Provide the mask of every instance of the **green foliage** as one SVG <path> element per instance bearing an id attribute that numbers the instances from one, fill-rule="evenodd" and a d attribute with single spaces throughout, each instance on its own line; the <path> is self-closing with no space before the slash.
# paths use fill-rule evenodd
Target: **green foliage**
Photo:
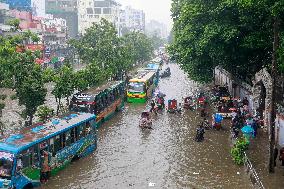
<path id="1" fill-rule="evenodd" d="M 65 65 L 61 67 L 55 75 L 54 78 L 55 86 L 52 92 L 53 96 L 54 95 L 57 100 L 58 105 L 56 114 L 58 115 L 61 106 L 61 99 L 63 98 L 67 98 L 67 102 L 68 102 L 68 98 L 72 95 L 75 89 L 74 76 L 74 71 L 72 67 L 70 66 Z"/>
<path id="2" fill-rule="evenodd" d="M 16 31 L 20 30 L 20 25 L 19 27 L 20 23 L 20 20 L 18 19 L 12 19 L 8 21 L 8 25 L 12 26 L 11 27 L 11 31 L 13 32 L 17 32 Z"/>
<path id="3" fill-rule="evenodd" d="M 244 151 L 248 149 L 248 146 L 249 144 L 246 138 L 243 137 L 243 138 L 238 139 L 235 144 L 232 148 L 231 150 L 231 154 L 233 159 L 236 164 L 241 165 L 244 163 Z"/>
<path id="4" fill-rule="evenodd" d="M 172 14 L 174 22 L 174 29 L 173 31 L 174 39 L 170 49 L 171 54 L 177 58 L 177 61 L 186 72 L 195 80 L 207 82 L 211 80 L 214 66 L 221 65 L 226 69 L 234 74 L 246 79 L 243 77 L 251 77 L 263 67 L 271 64 L 271 59 L 273 40 L 273 21 L 276 14 L 282 21 L 283 17 L 283 2 L 279 0 L 268 1 L 264 0 L 253 1 L 237 0 L 228 1 L 224 0 L 211 1 L 203 0 L 173 0 L 172 9 Z"/>
<path id="5" fill-rule="evenodd" d="M 5 100 L 7 97 L 8 96 L 4 94 L 0 94 L 0 100 Z"/>
<path id="6" fill-rule="evenodd" d="M 5 104 L 4 103 L 0 103 L 0 111 L 1 111 L 5 108 Z"/>
<path id="7" fill-rule="evenodd" d="M 44 105 L 38 107 L 36 115 L 39 117 L 39 121 L 41 122 L 45 122 L 46 121 L 54 115 L 54 109 L 48 107 Z"/>
<path id="8" fill-rule="evenodd" d="M 16 82 L 16 90 L 17 96 L 19 100 L 19 104 L 25 106 L 26 115 L 28 115 L 30 119 L 29 118 L 29 123 L 31 126 L 33 117 L 36 111 L 38 106 L 42 105 L 44 103 L 46 94 L 47 94 L 47 90 L 44 88 L 44 84 L 42 76 L 42 71 L 39 65 L 33 64 L 30 68 L 31 70 L 27 73 L 25 73 L 26 70 L 21 73 L 18 73 L 21 75 L 17 75 Z"/>
<path id="9" fill-rule="evenodd" d="M 152 43 L 150 39 L 145 36 L 144 34 L 136 32 L 128 32 L 122 37 L 118 37 L 117 32 L 113 24 L 109 22 L 104 19 L 99 23 L 94 25 L 86 30 L 86 32 L 81 39 L 77 40 L 70 40 L 69 42 L 77 51 L 80 57 L 83 61 L 89 65 L 85 74 L 90 76 L 88 80 L 89 82 L 89 86 L 93 86 L 97 84 L 110 78 L 116 78 L 120 77 L 123 73 L 128 71 L 132 66 L 134 64 L 138 62 L 143 62 L 148 60 L 151 58 L 153 51 Z M 83 89 L 86 85 L 84 81 L 84 87 L 78 87 Z M 76 76 L 83 75 L 81 73 Z"/>
<path id="10" fill-rule="evenodd" d="M 10 98 L 12 100 L 16 100 L 17 99 L 17 95 L 13 94 L 15 95 L 11 95 Z"/>

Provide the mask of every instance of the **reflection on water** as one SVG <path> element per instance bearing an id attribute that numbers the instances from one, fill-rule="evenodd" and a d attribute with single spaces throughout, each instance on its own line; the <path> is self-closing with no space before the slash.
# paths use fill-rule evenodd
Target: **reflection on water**
<path id="1" fill-rule="evenodd" d="M 201 143 L 194 142 L 195 132 L 196 126 L 200 120 L 199 116 L 194 112 L 185 111 L 180 115 L 164 113 L 154 117 L 153 126 L 154 130 L 141 131 L 138 126 L 140 113 L 145 109 L 145 105 L 140 105 L 128 104 L 123 112 L 121 112 L 99 129 L 99 135 L 98 148 L 92 156 L 77 161 L 61 172 L 58 176 L 53 178 L 42 188 L 47 189 L 61 188 L 66 189 L 88 188 L 115 189 L 133 188 L 137 189 L 150 188 L 222 188 L 247 189 L 252 188 L 245 174 L 243 167 L 234 166 L 230 156 L 229 137 L 229 130 L 219 131 L 207 131 L 205 134 L 205 141 Z M 172 76 L 161 80 L 158 88 L 167 95 L 166 99 L 175 98 L 179 101 L 188 94 L 190 94 L 196 89 L 196 85 L 187 78 L 177 65 L 170 65 Z"/>

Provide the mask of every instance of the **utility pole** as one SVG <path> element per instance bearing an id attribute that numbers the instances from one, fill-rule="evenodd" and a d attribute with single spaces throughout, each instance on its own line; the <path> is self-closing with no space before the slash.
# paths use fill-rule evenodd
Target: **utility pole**
<path id="1" fill-rule="evenodd" d="M 279 26 L 280 22 L 279 18 L 275 17 L 275 18 L 273 26 L 274 40 L 273 44 L 272 63 L 271 75 L 272 81 L 271 101 L 271 107 L 270 126 L 269 146 L 269 151 L 270 155 L 269 160 L 269 171 L 270 173 L 274 173 L 274 151 L 276 143 L 275 140 L 275 130 L 276 110 L 276 79 L 277 69 L 276 71 L 277 63 L 277 52 L 279 45 Z"/>

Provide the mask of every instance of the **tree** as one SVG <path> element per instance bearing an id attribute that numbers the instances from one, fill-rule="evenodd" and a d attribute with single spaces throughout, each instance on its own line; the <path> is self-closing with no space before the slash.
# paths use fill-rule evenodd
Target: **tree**
<path id="1" fill-rule="evenodd" d="M 74 71 L 70 65 L 64 65 L 59 69 L 58 73 L 56 73 L 53 80 L 55 84 L 52 94 L 55 96 L 57 104 L 57 108 L 56 113 L 58 116 L 61 106 L 62 108 L 62 104 L 61 102 L 62 98 L 66 98 L 67 106 L 69 105 L 69 98 L 73 93 L 75 88 L 74 79 Z"/>
<path id="2" fill-rule="evenodd" d="M 276 2 L 281 1 L 272 1 L 262 0 L 258 1 L 248 0 L 249 1 L 239 0 L 228 1 L 222 0 L 211 1 L 199 0 L 196 1 L 192 0 L 187 1 L 183 0 L 174 0 L 172 6 L 172 13 L 174 21 L 174 41 L 170 49 L 171 54 L 178 55 L 177 60 L 181 65 L 190 75 L 194 79 L 200 81 L 210 81 L 212 77 L 213 69 L 216 65 L 221 65 L 234 74 L 243 78 L 246 76 L 251 77 L 264 66 L 270 65 L 271 60 L 273 36 L 272 27 L 272 20 L 271 11 Z"/>
<path id="3" fill-rule="evenodd" d="M 16 90 L 16 93 L 19 100 L 19 104 L 25 106 L 25 111 L 27 116 L 29 116 L 29 120 L 28 124 L 32 126 L 32 123 L 33 117 L 36 111 L 38 106 L 42 105 L 44 103 L 46 94 L 47 94 L 47 90 L 44 88 L 44 84 L 42 76 L 42 71 L 39 65 L 33 64 L 34 65 L 30 66 L 31 70 L 29 71 L 28 75 L 21 75 L 23 72 L 17 76 Z"/>
<path id="4" fill-rule="evenodd" d="M 37 110 L 37 116 L 39 117 L 39 121 L 41 122 L 45 122 L 54 115 L 54 111 L 53 109 L 43 105 L 44 106 L 39 106 Z"/>

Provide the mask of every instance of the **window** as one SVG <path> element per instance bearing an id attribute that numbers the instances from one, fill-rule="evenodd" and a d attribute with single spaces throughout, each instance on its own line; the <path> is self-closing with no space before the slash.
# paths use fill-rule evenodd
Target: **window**
<path id="1" fill-rule="evenodd" d="M 101 8 L 94 8 L 94 14 L 101 14 Z"/>
<path id="2" fill-rule="evenodd" d="M 85 130 L 86 135 L 90 134 L 92 131 L 92 129 L 90 121 L 89 121 L 87 122 L 86 123 L 86 132 Z"/>
<path id="3" fill-rule="evenodd" d="M 60 135 L 58 135 L 55 137 L 54 144 L 54 153 L 55 153 L 62 149 L 61 146 L 61 140 L 59 139 L 61 139 Z"/>
<path id="4" fill-rule="evenodd" d="M 71 130 L 67 130 L 69 131 L 65 132 L 65 146 L 70 146 L 71 144 Z"/>
<path id="5" fill-rule="evenodd" d="M 32 166 L 32 156 L 30 150 L 26 150 L 25 152 L 24 150 L 21 154 L 22 167 L 24 168 Z"/>
<path id="6" fill-rule="evenodd" d="M 87 13 L 88 14 L 93 14 L 94 13 L 92 8 L 88 8 L 86 9 Z"/>
<path id="7" fill-rule="evenodd" d="M 13 165 L 13 161 L 14 155 L 6 152 L 2 152 L 1 150 L 0 155 L 0 178 L 10 178 L 11 176 Z"/>
<path id="8" fill-rule="evenodd" d="M 65 133 L 61 134 L 60 137 L 61 149 L 63 149 L 66 145 L 66 137 Z"/>
<path id="9" fill-rule="evenodd" d="M 111 8 L 103 8 L 103 14 L 111 14 Z"/>
<path id="10" fill-rule="evenodd" d="M 79 132 L 78 127 L 75 127 L 71 129 L 71 143 L 73 143 L 77 141 L 78 139 L 79 141 Z"/>
<path id="11" fill-rule="evenodd" d="M 78 127 L 80 127 L 79 136 L 79 138 L 82 138 L 86 136 L 85 129 L 86 131 L 86 124 L 84 123 Z"/>

